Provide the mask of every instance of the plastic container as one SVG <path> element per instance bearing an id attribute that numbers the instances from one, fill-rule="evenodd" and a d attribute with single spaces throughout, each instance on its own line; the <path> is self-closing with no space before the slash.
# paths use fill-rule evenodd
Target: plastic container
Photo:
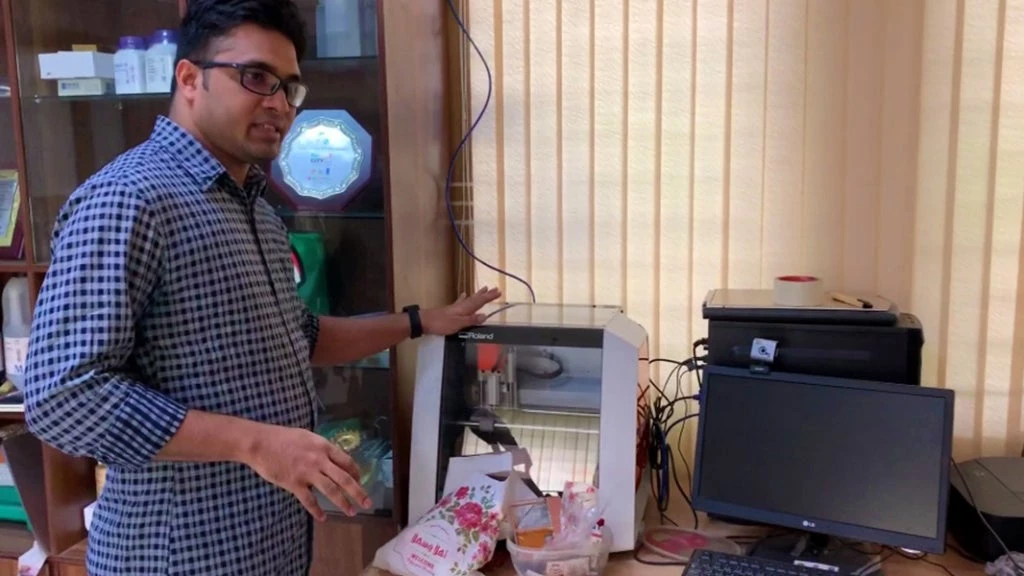
<path id="1" fill-rule="evenodd" d="M 177 51 L 177 39 L 176 32 L 172 30 L 162 29 L 154 32 L 150 39 L 149 46 L 146 51 L 145 62 L 146 77 L 145 81 L 147 93 L 165 93 L 170 92 L 174 73 L 175 62 Z"/>
<path id="2" fill-rule="evenodd" d="M 25 365 L 28 349 L 31 321 L 28 280 L 24 277 L 14 277 L 9 280 L 4 287 L 2 295 L 4 362 L 7 380 L 11 381 L 17 389 L 23 390 Z"/>
<path id="3" fill-rule="evenodd" d="M 146 92 L 146 46 L 143 38 L 135 36 L 120 37 L 119 48 L 114 57 L 115 90 L 117 94 L 140 94 Z"/>
<path id="4" fill-rule="evenodd" d="M 604 525 L 600 543 L 593 543 L 579 548 L 554 550 L 523 548 L 516 545 L 510 540 L 506 540 L 506 545 L 515 570 L 519 576 L 530 576 L 530 572 L 537 574 L 558 573 L 574 574 L 581 573 L 590 576 L 600 576 L 606 568 L 612 542 L 611 531 Z M 554 563 L 558 568 L 550 565 Z"/>

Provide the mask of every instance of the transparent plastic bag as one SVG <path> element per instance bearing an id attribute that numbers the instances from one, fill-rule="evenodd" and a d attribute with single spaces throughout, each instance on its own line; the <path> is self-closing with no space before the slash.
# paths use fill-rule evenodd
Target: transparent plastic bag
<path id="1" fill-rule="evenodd" d="M 599 524 L 603 523 L 602 517 L 603 508 L 599 507 L 596 489 L 590 484 L 574 482 L 566 482 L 562 496 L 560 529 L 544 547 L 545 550 L 553 551 L 557 550 L 578 549 L 601 539 Z"/>

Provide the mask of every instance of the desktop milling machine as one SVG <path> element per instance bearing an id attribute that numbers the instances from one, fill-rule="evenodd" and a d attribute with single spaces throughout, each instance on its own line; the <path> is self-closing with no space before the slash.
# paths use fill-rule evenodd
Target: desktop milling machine
<path id="1" fill-rule="evenodd" d="M 568 480 L 596 485 L 606 524 L 613 535 L 612 551 L 632 550 L 639 534 L 649 493 L 645 472 L 647 453 L 638 454 L 638 440 L 647 428 L 637 404 L 645 401 L 640 383 L 647 383 L 647 331 L 626 316 L 620 308 L 578 305 L 508 304 L 486 307 L 487 320 L 483 324 L 446 337 L 427 336 L 420 342 L 413 414 L 409 508 L 410 523 L 428 511 L 442 497 L 450 458 L 511 451 L 514 464 L 536 495 L 559 494 Z M 636 462 L 636 466 L 604 465 L 600 463 Z"/>

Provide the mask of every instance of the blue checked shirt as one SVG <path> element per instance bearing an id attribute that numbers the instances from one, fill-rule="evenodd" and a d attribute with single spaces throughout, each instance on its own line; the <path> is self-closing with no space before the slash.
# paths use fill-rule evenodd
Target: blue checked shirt
<path id="1" fill-rule="evenodd" d="M 75 190 L 59 214 L 52 239 L 52 260 L 36 305 L 27 363 L 26 418 L 32 433 L 66 453 L 93 457 L 109 466 L 89 536 L 87 567 L 91 575 L 295 575 L 309 572 L 312 520 L 293 495 L 266 482 L 244 464 L 154 461 L 154 456 L 177 430 L 189 408 L 287 426 L 313 428 L 318 405 L 309 362 L 320 325 L 297 296 L 285 226 L 262 196 L 267 184 L 262 172 L 252 168 L 244 187 L 238 186 L 214 157 L 173 121 L 160 117 L 149 140 L 121 155 Z"/>

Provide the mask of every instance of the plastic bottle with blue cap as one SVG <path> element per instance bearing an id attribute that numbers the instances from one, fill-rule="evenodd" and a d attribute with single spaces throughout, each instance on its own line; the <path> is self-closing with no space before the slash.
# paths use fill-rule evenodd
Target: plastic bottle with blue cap
<path id="1" fill-rule="evenodd" d="M 125 36 L 120 38 L 118 50 L 114 55 L 115 90 L 117 94 L 140 94 L 146 92 L 146 44 L 144 38 L 137 36 Z"/>
<path id="2" fill-rule="evenodd" d="M 174 30 L 160 29 L 152 34 L 146 54 L 146 88 L 148 93 L 170 93 L 174 74 L 174 69 L 177 50 L 177 35 Z"/>
<path id="3" fill-rule="evenodd" d="M 25 363 L 27 357 L 30 331 L 31 327 L 31 317 L 28 280 L 24 277 L 14 277 L 9 280 L 3 288 L 2 296 L 4 362 L 7 380 L 13 383 L 17 389 L 23 390 L 24 385 Z"/>

